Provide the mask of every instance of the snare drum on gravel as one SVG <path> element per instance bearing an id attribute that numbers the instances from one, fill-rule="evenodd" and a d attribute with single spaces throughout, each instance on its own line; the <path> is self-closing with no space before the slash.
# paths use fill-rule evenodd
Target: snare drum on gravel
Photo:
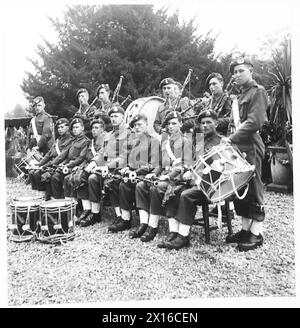
<path id="1" fill-rule="evenodd" d="M 11 233 L 10 240 L 17 242 L 24 242 L 31 241 L 35 240 L 39 231 L 39 227 L 38 223 L 39 219 L 39 208 L 40 204 L 44 201 L 44 197 L 40 196 L 16 197 L 10 205 L 11 213 L 11 222 L 12 222 L 9 226 Z"/>
<path id="2" fill-rule="evenodd" d="M 200 156 L 194 166 L 193 164 L 192 172 L 197 186 L 206 196 L 212 203 L 223 201 L 233 195 L 240 199 L 244 198 L 247 194 L 248 188 L 246 188 L 242 195 L 237 194 L 239 190 L 248 184 L 251 179 L 254 175 L 255 166 L 249 164 L 236 146 L 229 144 L 221 144 L 211 148 L 204 156 Z"/>
<path id="3" fill-rule="evenodd" d="M 76 207 L 77 203 L 76 201 L 61 199 L 56 199 L 54 200 L 47 201 L 40 205 L 40 233 L 37 239 L 41 242 L 53 244 L 62 243 L 75 239 L 75 233 L 74 229 L 75 225 L 74 217 L 76 212 Z"/>

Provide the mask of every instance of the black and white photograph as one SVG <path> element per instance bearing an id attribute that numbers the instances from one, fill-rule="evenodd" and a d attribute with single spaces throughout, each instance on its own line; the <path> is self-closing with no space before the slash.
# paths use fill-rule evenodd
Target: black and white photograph
<path id="1" fill-rule="evenodd" d="M 204 0 L 118 1 L 29 1 L 6 1 L 1 3 L 1 90 L 3 127 L 1 132 L 2 184 L 1 190 L 3 214 L 1 225 L 1 305 L 10 308 L 46 307 L 148 307 L 295 307 L 297 298 L 296 271 L 298 223 L 297 218 L 297 130 L 293 130 L 299 100 L 293 91 L 297 78 L 296 33 L 297 5 L 293 0 L 213 1 Z M 180 316 L 171 320 L 194 320 L 198 318 Z M 103 323 L 119 322 L 112 314 Z"/>

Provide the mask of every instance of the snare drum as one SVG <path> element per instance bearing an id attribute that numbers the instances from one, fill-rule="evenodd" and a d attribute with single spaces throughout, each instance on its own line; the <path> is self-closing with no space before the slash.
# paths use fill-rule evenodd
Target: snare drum
<path id="1" fill-rule="evenodd" d="M 44 201 L 44 197 L 40 196 L 33 197 L 27 196 L 29 197 L 20 197 L 14 198 L 13 202 L 10 204 L 11 214 L 11 220 L 12 222 L 9 227 L 11 232 L 10 240 L 17 242 L 24 242 L 34 240 L 39 231 L 39 227 L 38 223 L 39 219 L 39 205 Z"/>
<path id="2" fill-rule="evenodd" d="M 74 230 L 75 224 L 74 218 L 76 211 L 76 207 L 77 203 L 76 201 L 61 199 L 56 199 L 54 200 L 47 201 L 40 205 L 40 233 L 37 239 L 42 242 L 47 243 L 55 244 L 56 243 L 62 243 L 71 240 L 75 239 L 75 234 Z"/>
<path id="3" fill-rule="evenodd" d="M 15 164 L 15 168 L 18 174 L 18 176 L 17 178 L 26 180 L 26 179 L 28 175 L 28 167 L 30 166 L 37 165 L 41 160 L 43 157 L 43 155 L 39 152 L 37 150 L 33 150 L 26 155 L 26 156 L 21 159 Z"/>
<path id="4" fill-rule="evenodd" d="M 238 193 L 239 190 L 249 183 L 249 182 L 254 175 L 255 166 L 248 163 L 237 147 L 229 144 L 221 144 L 211 148 L 204 156 L 200 156 L 194 166 L 193 164 L 192 172 L 197 186 L 206 196 L 212 203 L 223 201 L 234 194 L 240 199 L 244 198 L 248 190 L 247 188 L 241 197 Z"/>
<path id="5" fill-rule="evenodd" d="M 130 104 L 127 108 L 125 114 L 125 123 L 129 125 L 129 124 L 135 115 L 139 114 L 145 114 L 148 120 L 148 130 L 149 134 L 153 135 L 158 136 L 153 127 L 154 122 L 156 115 L 158 109 L 161 104 L 164 103 L 164 99 L 160 97 L 156 96 L 152 96 L 150 97 L 146 97 L 137 99 L 130 103 Z"/>

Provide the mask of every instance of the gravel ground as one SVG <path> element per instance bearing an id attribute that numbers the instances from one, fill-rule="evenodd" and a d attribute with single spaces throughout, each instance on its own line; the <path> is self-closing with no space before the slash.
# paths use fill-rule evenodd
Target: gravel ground
<path id="1" fill-rule="evenodd" d="M 75 240 L 59 246 L 43 244 L 38 242 L 16 243 L 8 240 L 8 304 L 12 306 L 99 302 L 112 301 L 174 299 L 213 297 L 234 297 L 253 296 L 260 297 L 275 296 L 286 297 L 295 296 L 295 262 L 293 196 L 269 192 L 265 192 L 266 215 L 264 236 L 265 244 L 258 249 L 244 253 L 236 251 L 236 246 L 223 243 L 228 229 L 211 231 L 211 245 L 205 245 L 203 227 L 192 226 L 191 247 L 179 251 L 160 249 L 156 246 L 158 241 L 163 238 L 167 228 L 167 221 L 161 220 L 158 236 L 151 243 L 143 243 L 139 240 L 128 238 L 128 231 L 115 234 L 107 234 L 108 219 L 91 227 L 77 228 Z M 14 179 L 7 179 L 7 205 L 17 196 L 34 194 L 30 187 Z M 240 228 L 240 221 L 237 216 L 233 223 L 234 232 Z M 10 224 L 9 207 L 7 206 L 7 219 Z"/>

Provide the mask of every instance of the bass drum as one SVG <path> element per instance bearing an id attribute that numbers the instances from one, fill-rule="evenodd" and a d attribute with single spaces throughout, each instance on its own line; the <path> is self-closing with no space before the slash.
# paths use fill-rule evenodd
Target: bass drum
<path id="1" fill-rule="evenodd" d="M 153 125 L 156 115 L 159 106 L 164 103 L 164 99 L 160 97 L 156 96 L 152 96 L 150 97 L 146 97 L 137 99 L 132 102 L 127 108 L 125 114 L 125 123 L 128 125 L 135 115 L 139 114 L 143 114 L 147 116 L 148 120 L 148 133 L 154 136 L 159 137 L 159 136 L 155 131 L 153 127 Z"/>

